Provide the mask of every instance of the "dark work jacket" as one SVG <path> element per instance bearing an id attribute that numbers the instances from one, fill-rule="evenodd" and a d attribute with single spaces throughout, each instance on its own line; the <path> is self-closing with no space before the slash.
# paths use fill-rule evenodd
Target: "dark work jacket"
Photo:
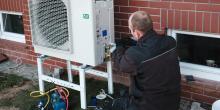
<path id="1" fill-rule="evenodd" d="M 136 46 L 132 46 L 123 52 L 116 50 L 114 61 L 116 66 L 121 70 L 119 71 L 125 72 L 130 74 L 131 81 L 130 88 L 130 96 L 131 96 L 130 100 L 131 104 L 136 107 L 130 110 L 178 110 L 180 98 L 180 78 L 181 80 L 178 58 L 176 52 L 176 41 L 172 37 L 168 36 L 160 36 L 154 31 L 152 30 L 148 32 L 138 41 Z"/>

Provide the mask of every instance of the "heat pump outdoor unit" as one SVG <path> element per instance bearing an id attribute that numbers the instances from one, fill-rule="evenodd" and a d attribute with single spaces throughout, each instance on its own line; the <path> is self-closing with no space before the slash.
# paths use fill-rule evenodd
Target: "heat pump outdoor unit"
<path id="1" fill-rule="evenodd" d="M 65 60 L 78 62 L 84 64 L 94 66 L 103 63 L 106 56 L 106 48 L 109 44 L 114 43 L 114 30 L 113 7 L 113 0 L 29 0 L 29 4 L 31 25 L 33 44 L 36 53 L 63 59 Z"/>

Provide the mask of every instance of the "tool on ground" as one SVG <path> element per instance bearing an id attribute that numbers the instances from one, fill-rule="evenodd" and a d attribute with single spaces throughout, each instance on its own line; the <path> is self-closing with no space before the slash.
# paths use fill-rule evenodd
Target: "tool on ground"
<path id="1" fill-rule="evenodd" d="M 36 91 L 31 92 L 30 95 L 31 97 L 36 98 L 47 96 L 47 101 L 45 102 L 41 100 L 39 101 L 38 106 L 39 110 L 45 110 L 49 103 L 51 103 L 51 104 L 53 108 L 53 110 L 68 110 L 69 102 L 68 100 L 69 92 L 66 88 L 57 86 L 57 87 L 46 92 Z"/>

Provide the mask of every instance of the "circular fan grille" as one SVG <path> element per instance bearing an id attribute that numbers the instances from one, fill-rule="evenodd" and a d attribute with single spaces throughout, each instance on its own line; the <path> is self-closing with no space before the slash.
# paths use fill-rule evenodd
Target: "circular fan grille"
<path id="1" fill-rule="evenodd" d="M 46 45 L 49 47 L 56 48 L 60 48 L 65 45 L 65 44 L 68 40 L 69 42 L 68 31 L 67 11 L 65 4 L 60 0 L 32 0 L 31 5 L 31 12 L 32 24 L 36 32 L 35 33 L 36 37 L 39 37 L 40 34 L 40 38 L 35 39 L 38 43 L 45 46 Z M 41 44 L 41 42 L 45 42 L 46 39 L 47 43 Z"/>

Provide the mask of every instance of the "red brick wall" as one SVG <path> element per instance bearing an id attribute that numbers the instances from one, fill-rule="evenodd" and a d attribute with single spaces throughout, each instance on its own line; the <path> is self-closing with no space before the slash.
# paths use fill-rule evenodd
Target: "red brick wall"
<path id="1" fill-rule="evenodd" d="M 135 11 L 142 10 L 148 12 L 151 16 L 153 20 L 154 24 L 154 29 L 163 35 L 165 27 L 169 28 L 188 31 L 199 32 L 204 32 L 211 33 L 220 34 L 220 0 L 115 0 L 115 24 L 116 36 L 119 38 L 123 37 L 127 37 L 129 30 L 127 26 L 128 24 L 127 20 L 130 14 Z M 183 76 L 182 81 L 182 98 L 191 100 L 195 100 L 211 104 L 216 100 L 220 98 L 220 82 L 210 81 L 196 78 L 196 81 L 191 83 L 187 83 Z"/>
<path id="2" fill-rule="evenodd" d="M 23 0 L 1 0 L 0 3 L 0 10 L 11 11 L 22 12 L 23 10 Z"/>
<path id="3" fill-rule="evenodd" d="M 154 22 L 154 29 L 158 31 L 159 33 L 163 33 L 165 28 L 165 27 L 182 30 L 191 31 L 203 32 L 216 33 L 220 34 L 220 1 L 218 0 L 115 0 L 115 21 L 117 36 L 120 37 L 124 37 L 128 33 L 127 22 L 130 13 L 131 13 L 138 10 L 142 10 L 147 12 L 152 15 L 151 16 Z"/>
<path id="4" fill-rule="evenodd" d="M 151 14 L 152 18 L 154 22 L 154 28 L 158 33 L 163 33 L 165 27 L 190 31 L 207 32 L 220 34 L 220 0 L 115 0 L 115 21 L 116 37 L 118 38 L 127 36 L 129 31 L 127 25 L 127 21 L 130 14 L 135 11 L 139 10 L 143 10 Z M 32 44 L 29 19 L 28 8 L 27 0 L 0 0 L 0 10 L 20 12 L 22 12 L 25 32 L 26 43 L 24 44 L 0 39 L 0 53 L 4 53 L 8 55 L 13 60 L 17 58 L 21 58 L 24 63 L 36 64 L 36 55 L 33 48 Z M 211 103 L 220 97 L 220 83 L 218 82 L 201 79 L 196 78 L 196 81 L 192 83 L 187 83 L 183 77 L 182 84 L 182 97 L 188 99 L 201 101 L 207 103 Z M 54 58 L 51 60 L 47 60 L 44 65 L 49 68 L 52 68 L 57 66 L 66 67 L 65 61 L 58 59 Z M 129 85 L 128 75 L 123 73 L 114 75 L 114 81 Z"/>

